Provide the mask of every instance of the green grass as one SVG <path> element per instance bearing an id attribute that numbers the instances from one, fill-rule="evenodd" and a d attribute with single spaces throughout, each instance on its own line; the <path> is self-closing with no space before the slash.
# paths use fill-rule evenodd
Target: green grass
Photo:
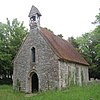
<path id="1" fill-rule="evenodd" d="M 17 92 L 12 89 L 12 86 L 5 85 L 1 85 L 0 88 L 0 100 L 90 100 L 90 98 L 92 98 L 91 100 L 93 99 L 94 100 L 100 100 L 100 84 L 94 83 L 96 84 L 93 84 L 81 87 L 75 86 L 69 87 L 71 88 L 66 89 L 59 91 L 61 90 L 56 91 L 58 90 L 54 91 L 56 90 L 52 91 L 49 91 L 37 93 L 37 94 L 30 97 L 25 97 L 26 94 Z"/>

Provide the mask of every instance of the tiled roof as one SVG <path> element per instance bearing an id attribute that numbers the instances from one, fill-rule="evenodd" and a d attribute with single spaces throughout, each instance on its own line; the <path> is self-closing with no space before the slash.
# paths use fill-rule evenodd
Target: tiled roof
<path id="1" fill-rule="evenodd" d="M 68 61 L 77 63 L 85 65 L 89 65 L 86 61 L 78 52 L 70 43 L 63 39 L 55 35 L 50 31 L 44 28 L 41 28 L 41 34 L 51 47 L 57 56 L 61 59 Z"/>

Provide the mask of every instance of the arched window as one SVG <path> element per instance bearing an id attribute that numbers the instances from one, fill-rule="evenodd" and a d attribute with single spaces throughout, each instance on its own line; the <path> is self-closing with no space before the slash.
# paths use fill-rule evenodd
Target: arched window
<path id="1" fill-rule="evenodd" d="M 35 62 L 35 48 L 33 46 L 31 50 L 32 52 L 32 62 Z"/>

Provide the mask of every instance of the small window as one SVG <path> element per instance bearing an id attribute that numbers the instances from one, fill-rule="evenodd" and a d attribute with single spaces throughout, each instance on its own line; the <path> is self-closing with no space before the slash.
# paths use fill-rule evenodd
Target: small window
<path id="1" fill-rule="evenodd" d="M 31 50 L 32 52 L 32 62 L 35 62 L 35 48 L 33 46 Z"/>
<path id="2" fill-rule="evenodd" d="M 31 19 L 31 20 L 36 21 L 36 16 L 32 16 Z"/>

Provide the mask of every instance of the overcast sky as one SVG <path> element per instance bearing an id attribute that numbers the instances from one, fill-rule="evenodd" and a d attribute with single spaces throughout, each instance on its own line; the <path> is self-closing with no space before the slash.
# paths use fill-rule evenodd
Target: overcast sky
<path id="1" fill-rule="evenodd" d="M 50 29 L 56 34 L 62 34 L 66 40 L 67 38 L 72 36 L 76 37 L 81 35 L 82 34 L 91 30 L 93 30 L 94 26 L 94 25 L 90 24 L 95 20 L 95 15 L 99 13 L 100 4 L 100 0 L 1 0 L 0 3 L 0 22 L 5 22 L 7 17 L 8 18 L 11 20 L 14 18 L 18 18 L 19 21 L 24 21 L 26 27 L 29 29 L 29 20 L 28 15 L 32 5 L 36 6 L 38 8 L 42 15 L 41 18 L 41 22 L 40 22 L 42 27 L 46 27 Z"/>

